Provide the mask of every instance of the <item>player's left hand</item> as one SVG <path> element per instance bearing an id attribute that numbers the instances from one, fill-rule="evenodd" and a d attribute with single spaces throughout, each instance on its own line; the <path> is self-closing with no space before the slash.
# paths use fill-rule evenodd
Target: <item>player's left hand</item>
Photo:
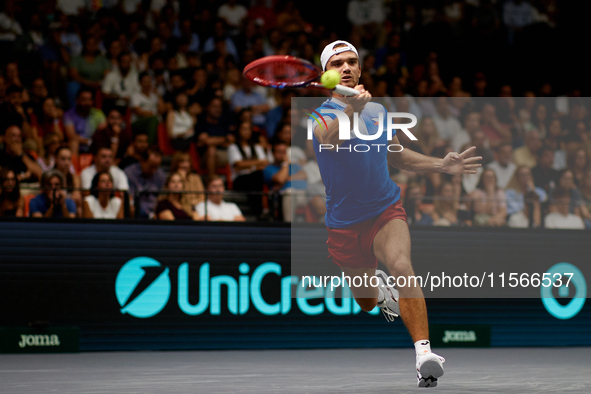
<path id="1" fill-rule="evenodd" d="M 447 154 L 443 160 L 443 172 L 450 174 L 477 174 L 476 168 L 483 166 L 480 162 L 482 160 L 482 156 L 468 157 L 477 147 L 473 146 L 461 153 L 451 152 Z"/>

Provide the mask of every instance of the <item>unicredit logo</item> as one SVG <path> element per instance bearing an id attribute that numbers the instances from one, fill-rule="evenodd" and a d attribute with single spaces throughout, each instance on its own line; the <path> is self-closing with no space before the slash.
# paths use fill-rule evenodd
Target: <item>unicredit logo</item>
<path id="1" fill-rule="evenodd" d="M 199 273 L 199 278 L 190 280 L 190 265 L 186 262 L 180 265 L 176 271 L 169 275 L 169 268 L 163 266 L 157 261 L 148 257 L 137 257 L 124 264 L 117 277 L 115 289 L 121 312 L 139 318 L 147 318 L 155 316 L 167 305 L 171 294 L 171 279 L 175 281 L 177 290 L 176 299 L 178 307 L 183 314 L 195 316 L 205 313 L 212 315 L 220 315 L 224 310 L 233 315 L 243 315 L 254 309 L 262 315 L 274 315 L 291 313 L 293 303 L 304 315 L 318 315 L 326 312 L 336 315 L 353 315 L 361 312 L 361 308 L 353 301 L 349 287 L 344 287 L 342 299 L 336 299 L 330 287 L 309 289 L 302 286 L 297 276 L 282 276 L 282 269 L 279 264 L 272 262 L 262 263 L 252 270 L 249 264 L 242 262 L 237 267 L 237 277 L 228 275 L 210 275 L 210 263 L 195 265 L 191 268 Z M 279 299 L 268 300 L 264 298 L 263 283 L 268 276 L 270 282 L 265 282 L 278 292 Z M 370 314 L 380 313 L 377 306 Z M 196 303 L 194 297 L 190 299 L 189 294 L 198 295 Z M 295 302 L 292 302 L 292 290 L 294 290 Z M 226 306 L 221 305 L 226 300 Z"/>
<path id="2" fill-rule="evenodd" d="M 160 262 L 148 257 L 137 257 L 127 262 L 121 269 L 118 274 L 115 285 L 115 290 L 117 299 L 121 307 L 121 313 L 130 315 L 140 318 L 147 318 L 155 315 L 161 311 L 167 303 L 169 299 L 171 289 L 171 285 L 169 277 L 169 268 L 161 266 Z"/>

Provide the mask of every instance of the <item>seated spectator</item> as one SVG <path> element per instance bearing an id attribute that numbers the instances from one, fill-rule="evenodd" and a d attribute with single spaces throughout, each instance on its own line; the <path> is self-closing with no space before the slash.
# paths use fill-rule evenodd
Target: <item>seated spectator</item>
<path id="1" fill-rule="evenodd" d="M 503 144 L 510 143 L 512 142 L 512 136 L 509 128 L 500 122 L 496 114 L 496 109 L 493 104 L 487 103 L 482 107 L 482 125 L 481 127 L 485 134 L 490 144 L 490 148 L 494 149 Z M 483 162 L 483 165 L 489 164 Z"/>
<path id="2" fill-rule="evenodd" d="M 56 150 L 55 157 L 55 163 L 53 168 L 61 172 L 64 177 L 67 193 L 66 197 L 71 198 L 75 202 L 77 207 L 81 210 L 82 204 L 81 183 L 80 176 L 76 174 L 76 172 L 72 163 L 72 151 L 67 147 L 61 147 Z"/>
<path id="3" fill-rule="evenodd" d="M 28 96 L 28 101 L 24 102 L 23 105 L 27 113 L 28 113 L 32 120 L 34 115 L 37 118 L 42 116 L 43 111 L 42 107 L 45 101 L 48 97 L 48 91 L 43 78 L 37 78 L 33 80 L 31 85 L 31 89 L 27 90 L 25 96 Z"/>
<path id="4" fill-rule="evenodd" d="M 298 164 L 290 164 L 287 158 L 287 145 L 282 142 L 277 142 L 273 147 L 273 154 L 274 162 L 266 167 L 263 172 L 264 180 L 271 190 L 280 193 L 282 202 L 281 207 L 284 221 L 291 222 L 296 209 L 307 204 L 305 192 L 307 186 L 307 175 L 305 170 Z"/>
<path id="5" fill-rule="evenodd" d="M 451 182 L 443 181 L 440 186 L 434 203 L 435 205 L 435 212 L 438 218 L 434 221 L 433 225 L 438 226 L 451 226 L 470 225 L 471 223 L 464 210 L 460 210 L 460 200 L 454 191 L 454 186 Z"/>
<path id="6" fill-rule="evenodd" d="M 160 122 L 159 117 L 165 110 L 164 102 L 152 86 L 152 76 L 147 72 L 142 72 L 139 77 L 140 90 L 131 96 L 130 105 L 132 115 L 131 119 L 132 123 L 132 130 L 136 133 L 141 131 L 147 133 L 151 141 L 155 142 L 157 138 L 157 129 Z"/>
<path id="7" fill-rule="evenodd" d="M 291 123 L 283 122 L 279 124 L 275 133 L 274 143 L 281 142 L 285 143 L 287 146 L 287 160 L 292 163 L 303 165 L 307 162 L 307 156 L 303 149 L 298 146 L 292 144 L 293 137 L 296 135 L 297 129 L 292 130 Z"/>
<path id="8" fill-rule="evenodd" d="M 566 170 L 559 173 L 558 180 L 554 189 L 557 188 L 568 191 L 570 200 L 569 212 L 578 216 L 582 216 L 581 209 L 585 209 L 582 196 L 579 190 L 576 186 L 574 182 L 574 176 L 572 170 Z M 552 198 L 550 198 L 550 203 L 552 203 Z M 550 207 L 550 211 L 552 211 L 552 207 Z"/>
<path id="9" fill-rule="evenodd" d="M 569 191 L 561 188 L 556 188 L 552 194 L 552 201 L 553 211 L 546 216 L 544 220 L 544 227 L 551 229 L 584 229 L 585 227 L 584 223 L 580 216 L 570 213 L 569 212 L 569 207 L 571 203 Z"/>
<path id="10" fill-rule="evenodd" d="M 144 131 L 137 131 L 134 135 L 132 143 L 128 146 L 122 159 L 119 163 L 119 167 L 124 170 L 126 168 L 130 165 L 139 162 L 144 152 L 146 152 L 149 147 L 149 139 L 148 134 Z"/>
<path id="11" fill-rule="evenodd" d="M 69 146 L 73 154 L 86 153 L 90 152 L 90 147 L 94 133 L 99 129 L 107 127 L 106 118 L 103 112 L 99 109 L 93 107 L 93 92 L 87 88 L 81 88 L 76 94 L 76 103 L 74 107 L 67 111 L 64 115 L 64 126 Z"/>
<path id="12" fill-rule="evenodd" d="M 509 144 L 503 144 L 497 148 L 497 159 L 489 164 L 488 164 L 487 168 L 493 170 L 497 178 L 497 186 L 501 189 L 506 189 L 517 167 L 512 161 L 513 155 L 513 147 Z"/>
<path id="13" fill-rule="evenodd" d="M 156 218 L 162 220 L 191 220 L 197 218 L 197 214 L 191 206 L 188 213 L 183 205 L 182 200 L 183 195 L 181 194 L 184 190 L 184 183 L 180 174 L 172 172 L 165 181 L 164 189 L 169 192 L 164 199 L 160 200 L 157 205 L 155 211 Z"/>
<path id="14" fill-rule="evenodd" d="M 291 99 L 297 96 L 295 90 L 285 89 L 281 91 L 281 104 L 270 110 L 267 114 L 266 124 L 265 126 L 267 138 L 270 140 L 273 139 L 275 132 L 278 128 L 279 125 L 285 117 L 291 107 Z"/>
<path id="15" fill-rule="evenodd" d="M 6 131 L 8 127 L 14 125 L 18 126 L 22 131 L 23 141 L 34 137 L 28 116 L 23 107 L 23 93 L 24 89 L 20 86 L 13 84 L 7 88 L 5 93 L 6 99 L 0 106 L 0 132 Z"/>
<path id="16" fill-rule="evenodd" d="M 196 117 L 188 112 L 188 100 L 186 92 L 180 92 L 175 97 L 172 109 L 168 111 L 166 119 L 166 125 L 167 131 L 172 147 L 176 150 L 187 151 L 189 148 L 194 136 L 195 132 L 194 128 L 196 123 Z"/>
<path id="17" fill-rule="evenodd" d="M 505 193 L 497 184 L 496 173 L 491 169 L 486 169 L 482 174 L 477 189 L 470 194 L 473 204 L 473 210 L 475 214 L 473 221 L 475 226 L 491 226 L 496 227 L 505 225 L 507 212 L 506 208 Z"/>
<path id="18" fill-rule="evenodd" d="M 223 180 L 219 176 L 215 175 L 208 179 L 207 186 L 207 200 L 198 204 L 195 208 L 197 215 L 196 220 L 217 221 L 244 221 L 246 220 L 237 205 L 233 203 L 228 203 L 223 200 L 223 196 L 225 189 Z"/>
<path id="19" fill-rule="evenodd" d="M 29 213 L 31 217 L 58 218 L 75 218 L 77 209 L 74 201 L 66 197 L 65 185 L 65 181 L 61 172 L 56 170 L 51 170 L 42 174 L 41 181 L 42 192 L 36 197 L 31 200 L 29 204 Z"/>
<path id="20" fill-rule="evenodd" d="M 510 215 L 507 223 L 510 228 L 527 228 L 532 227 L 536 228 L 541 226 L 541 206 L 539 196 L 534 192 L 529 192 L 526 196 L 523 210 Z"/>
<path id="21" fill-rule="evenodd" d="M 113 189 L 113 179 L 109 171 L 99 172 L 93 177 L 90 194 L 84 198 L 83 209 L 83 218 L 106 219 L 123 219 L 124 215 L 124 205 L 121 198 L 115 196 Z"/>
<path id="22" fill-rule="evenodd" d="M 568 168 L 573 172 L 575 185 L 580 186 L 587 170 L 590 168 L 589 163 L 589 157 L 586 149 L 580 147 L 572 152 L 569 157 L 569 163 Z"/>
<path id="23" fill-rule="evenodd" d="M 517 223 L 523 223 L 525 218 L 529 224 L 529 215 L 533 214 L 534 221 L 532 227 L 539 227 L 541 224 L 541 219 L 537 212 L 537 208 L 534 204 L 534 210 L 530 211 L 526 204 L 544 203 L 547 199 L 547 193 L 541 188 L 535 186 L 530 168 L 522 166 L 517 168 L 512 179 L 509 184 L 505 194 L 507 205 L 507 213 L 509 216 L 509 222 L 511 227 L 522 227 L 514 225 Z M 513 218 L 514 214 L 517 217 Z"/>
<path id="24" fill-rule="evenodd" d="M 99 41 L 94 35 L 89 35 L 84 46 L 83 53 L 79 56 L 72 57 L 69 66 L 70 81 L 67 87 L 67 93 L 70 106 L 74 106 L 77 99 L 77 93 L 81 88 L 90 89 L 91 93 L 100 89 L 103 80 L 111 67 L 111 62 L 100 53 L 99 46 Z"/>
<path id="25" fill-rule="evenodd" d="M 166 176 L 164 172 L 160 167 L 162 162 L 162 153 L 156 148 L 149 148 L 142 154 L 139 162 L 126 167 L 125 172 L 129 181 L 129 187 L 130 195 L 135 197 L 136 201 L 139 201 L 139 206 L 135 205 L 135 216 L 141 218 L 150 218 L 154 213 L 158 193 L 164 185 L 166 180 Z"/>
<path id="26" fill-rule="evenodd" d="M 254 83 L 247 78 L 243 78 L 242 87 L 243 88 L 235 92 L 231 100 L 231 108 L 238 114 L 243 108 L 250 107 L 253 112 L 253 124 L 264 128 L 266 124 L 266 115 L 270 108 L 266 101 L 265 97 L 254 91 L 253 92 Z"/>
<path id="27" fill-rule="evenodd" d="M 561 123 L 560 119 L 554 119 L 549 123 L 548 130 L 548 134 L 544 140 L 544 145 L 550 148 L 554 151 L 554 159 L 552 167 L 555 170 L 559 171 L 565 169 L 567 166 L 567 160 L 566 149 L 564 139 L 565 133 L 562 129 Z"/>
<path id="28" fill-rule="evenodd" d="M 536 130 L 531 130 L 525 133 L 524 142 L 524 146 L 518 148 L 514 150 L 513 155 L 514 162 L 517 167 L 524 166 L 531 168 L 535 167 L 537 164 L 538 151 L 542 148 L 542 143 L 540 137 L 540 133 Z"/>
<path id="29" fill-rule="evenodd" d="M 31 126 L 33 130 L 33 134 L 41 141 L 47 133 L 57 133 L 63 140 L 64 134 L 64 126 L 61 117 L 61 110 L 56 107 L 54 99 L 50 97 L 46 97 L 42 103 L 41 112 L 38 117 L 35 113 L 31 114 Z"/>
<path id="30" fill-rule="evenodd" d="M 12 125 L 7 128 L 4 134 L 0 139 L 3 143 L 4 147 L 0 152 L 0 167 L 5 167 L 14 171 L 19 182 L 32 182 L 41 179 L 42 171 L 38 164 L 35 162 L 34 158 L 23 150 L 22 130 L 16 125 Z"/>
<path id="31" fill-rule="evenodd" d="M 228 147 L 228 160 L 230 165 L 233 184 L 233 190 L 241 192 L 261 192 L 264 186 L 263 171 L 268 164 L 267 156 L 262 146 L 253 140 L 252 124 L 249 122 L 241 122 L 238 127 L 237 142 Z M 248 194 L 249 204 L 257 217 L 262 213 L 262 201 L 260 195 Z"/>
<path id="32" fill-rule="evenodd" d="M 435 208 L 433 204 L 423 204 L 423 197 L 422 186 L 417 183 L 412 183 L 407 186 L 404 202 L 404 208 L 407 214 L 407 218 L 408 224 L 421 225 L 433 225 L 434 221 L 439 218 L 435 212 Z"/>
<path id="33" fill-rule="evenodd" d="M 121 112 L 117 109 L 112 109 L 108 112 L 107 121 L 107 127 L 99 129 L 94 133 L 92 140 L 91 152 L 94 154 L 101 147 L 109 147 L 114 154 L 116 164 L 122 158 L 125 153 L 126 148 L 131 144 L 131 137 L 129 129 L 125 127 L 124 121 Z"/>
<path id="34" fill-rule="evenodd" d="M 179 70 L 171 71 L 170 76 L 167 92 L 164 94 L 163 99 L 168 110 L 174 107 L 175 103 L 176 96 L 181 92 L 185 92 L 187 94 L 187 98 L 188 102 L 187 107 L 190 107 L 191 103 L 188 97 L 189 93 L 187 90 L 187 84 L 183 73 Z"/>
<path id="35" fill-rule="evenodd" d="M 115 107 L 121 111 L 126 110 L 129 104 L 132 95 L 140 91 L 137 70 L 132 65 L 132 58 L 130 52 L 123 52 L 117 56 L 118 63 L 118 67 L 113 69 L 107 73 L 102 84 L 102 91 L 106 100 L 103 105 L 107 107 L 107 111 Z"/>
<path id="36" fill-rule="evenodd" d="M 197 143 L 198 149 L 209 176 L 213 176 L 216 172 L 216 168 L 225 166 L 228 162 L 227 147 L 235 141 L 235 137 L 232 133 L 232 128 L 228 121 L 228 116 L 223 115 L 223 105 L 222 100 L 218 97 L 214 97 L 209 102 L 203 114 L 198 121 L 196 127 Z"/>
<path id="37" fill-rule="evenodd" d="M 170 173 L 178 173 L 183 180 L 185 193 L 182 195 L 181 202 L 183 209 L 187 212 L 191 212 L 197 204 L 205 200 L 204 187 L 201 177 L 191 170 L 191 158 L 188 152 L 177 152 L 173 155 L 170 169 Z"/>
<path id="38" fill-rule="evenodd" d="M 19 183 L 14 171 L 8 168 L 2 168 L 0 171 L 0 217 L 23 217 L 24 213 L 24 198 L 21 196 Z"/>
<path id="39" fill-rule="evenodd" d="M 38 156 L 37 163 L 44 173 L 54 167 L 55 163 L 55 153 L 60 147 L 62 140 L 59 134 L 54 132 L 46 133 L 43 139 L 43 156 Z"/>
<path id="40" fill-rule="evenodd" d="M 436 100 L 436 112 L 433 117 L 434 122 L 438 133 L 441 139 L 450 142 L 455 135 L 460 132 L 461 126 L 457 118 L 451 114 L 449 105 L 448 98 L 444 97 L 438 97 Z"/>
<path id="41" fill-rule="evenodd" d="M 587 170 L 581 182 L 580 190 L 583 200 L 583 205 L 584 209 L 581 209 L 583 218 L 586 226 L 586 228 L 591 228 L 591 170 Z"/>
<path id="42" fill-rule="evenodd" d="M 94 158 L 94 163 L 90 166 L 84 169 L 81 174 L 81 185 L 82 189 L 89 190 L 91 186 L 92 180 L 97 173 L 102 172 L 109 172 L 112 176 L 115 190 L 120 191 L 126 191 L 129 189 L 129 185 L 126 173 L 113 164 L 113 153 L 109 147 L 99 148 Z"/>
<path id="43" fill-rule="evenodd" d="M 416 136 L 418 140 L 414 143 L 420 148 L 420 152 L 428 156 L 432 156 L 436 147 L 442 145 L 442 142 L 439 138 L 437 130 L 434 122 L 432 118 L 428 117 L 424 117 L 421 121 Z M 469 142 L 469 140 L 465 142 Z"/>
<path id="44" fill-rule="evenodd" d="M 475 130 L 471 135 L 471 141 L 469 146 L 475 146 L 476 150 L 474 151 L 473 155 L 482 157 L 482 165 L 485 166 L 494 161 L 494 154 L 492 150 L 488 146 L 488 140 L 486 134 L 481 130 Z"/>
<path id="45" fill-rule="evenodd" d="M 559 172 L 553 168 L 554 158 L 554 151 L 552 148 L 545 146 L 539 152 L 538 165 L 531 170 L 535 186 L 544 189 L 548 193 L 555 187 L 559 176 Z"/>

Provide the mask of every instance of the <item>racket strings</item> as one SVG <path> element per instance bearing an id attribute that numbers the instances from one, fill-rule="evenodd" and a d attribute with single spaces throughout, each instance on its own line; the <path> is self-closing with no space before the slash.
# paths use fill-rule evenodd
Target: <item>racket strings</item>
<path id="1" fill-rule="evenodd" d="M 318 79 L 319 75 L 318 71 L 312 67 L 309 67 L 304 64 L 295 62 L 291 63 L 277 61 L 261 64 L 248 70 L 245 74 L 248 78 L 264 86 L 285 87 L 290 87 L 301 86 Z"/>

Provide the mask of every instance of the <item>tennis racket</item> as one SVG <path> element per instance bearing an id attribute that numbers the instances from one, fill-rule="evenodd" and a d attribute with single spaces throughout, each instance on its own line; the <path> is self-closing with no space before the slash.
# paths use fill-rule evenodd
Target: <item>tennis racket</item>
<path id="1" fill-rule="evenodd" d="M 359 91 L 342 85 L 338 85 L 333 89 L 326 88 L 321 83 L 317 82 L 320 77 L 322 72 L 317 66 L 306 60 L 291 56 L 274 55 L 261 58 L 250 63 L 243 69 L 243 75 L 252 81 L 262 86 L 282 89 L 285 88 L 294 88 L 311 87 L 324 89 L 333 91 L 344 96 L 357 96 Z"/>

